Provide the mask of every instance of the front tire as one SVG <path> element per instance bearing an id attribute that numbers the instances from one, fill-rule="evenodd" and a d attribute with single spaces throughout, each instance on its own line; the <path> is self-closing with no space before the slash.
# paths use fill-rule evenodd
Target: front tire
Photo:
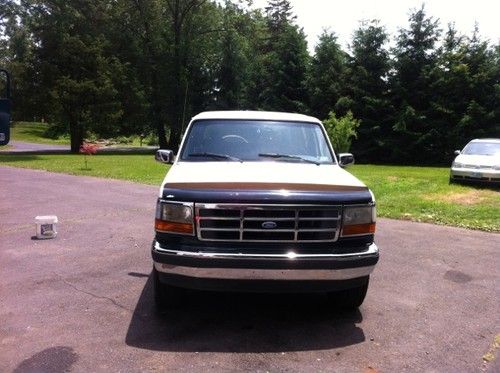
<path id="1" fill-rule="evenodd" d="M 334 292 L 329 292 L 327 295 L 329 303 L 334 307 L 339 309 L 348 310 L 354 310 L 360 307 L 364 300 L 367 293 L 369 282 L 369 276 L 367 276 L 364 283 L 360 286 L 357 287 Z"/>
<path id="2" fill-rule="evenodd" d="M 158 312 L 163 313 L 169 309 L 176 308 L 181 305 L 183 296 L 183 289 L 175 287 L 161 282 L 159 277 L 159 273 L 153 266 L 153 288 L 155 307 Z"/>

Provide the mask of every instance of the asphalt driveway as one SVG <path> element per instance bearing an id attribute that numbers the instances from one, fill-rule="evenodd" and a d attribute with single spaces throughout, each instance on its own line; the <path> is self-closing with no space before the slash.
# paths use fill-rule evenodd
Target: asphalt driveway
<path id="1" fill-rule="evenodd" d="M 7 151 L 10 152 L 34 152 L 57 151 L 69 151 L 71 146 L 67 145 L 51 144 L 28 143 L 30 142 L 18 141 L 13 140 L 8 143 L 13 147 Z"/>
<path id="2" fill-rule="evenodd" d="M 482 356 L 491 350 L 495 335 L 500 333 L 498 295 L 500 235 L 425 224 L 379 219 L 377 241 L 381 251 L 381 259 L 372 277 L 368 296 L 359 311 L 353 314 L 339 314 L 328 309 L 322 295 L 258 295 L 191 292 L 186 306 L 161 318 L 154 314 L 152 302 L 150 245 L 153 235 L 153 219 L 157 188 L 127 182 L 0 167 L 0 372 L 128 371 L 339 371 L 354 372 L 395 371 L 475 371 L 499 369 L 498 359 L 492 363 L 483 362 Z M 58 238 L 50 240 L 33 240 L 35 215 L 56 214 L 60 221 Z"/>
<path id="3" fill-rule="evenodd" d="M 0 149 L 0 154 L 6 155 L 13 154 L 19 155 L 34 154 L 70 154 L 70 145 L 48 144 L 33 143 L 11 140 L 8 145 L 10 146 L 7 150 Z M 105 146 L 99 147 L 98 152 L 101 153 L 107 153 L 111 154 L 115 153 L 126 154 L 149 154 L 155 151 L 158 147 L 154 146 L 143 146 L 139 147 L 133 146 L 127 146 L 113 145 L 111 146 Z"/>

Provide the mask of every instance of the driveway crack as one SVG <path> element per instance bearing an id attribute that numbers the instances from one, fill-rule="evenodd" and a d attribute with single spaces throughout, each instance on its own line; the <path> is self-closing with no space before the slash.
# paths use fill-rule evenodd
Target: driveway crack
<path id="1" fill-rule="evenodd" d="M 128 308 L 117 302 L 113 299 L 109 297 L 105 296 L 98 295 L 86 290 L 84 290 L 78 287 L 70 282 L 59 276 L 60 280 L 64 283 L 78 292 L 86 294 L 94 298 L 99 299 L 106 300 L 113 304 L 115 306 L 131 313 L 134 312 Z"/>

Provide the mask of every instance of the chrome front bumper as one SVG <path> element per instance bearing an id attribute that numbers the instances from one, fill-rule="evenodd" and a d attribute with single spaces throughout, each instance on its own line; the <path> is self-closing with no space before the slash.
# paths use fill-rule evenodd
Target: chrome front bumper
<path id="1" fill-rule="evenodd" d="M 367 276 L 373 271 L 379 255 L 378 248 L 375 244 L 371 244 L 367 250 L 360 253 L 338 254 L 298 254 L 291 252 L 284 254 L 217 253 L 197 252 L 182 251 L 162 248 L 156 241 L 153 246 L 153 257 L 160 256 L 167 259 L 161 261 L 154 260 L 155 269 L 159 272 L 172 275 L 177 275 L 195 278 L 238 280 L 270 280 L 301 281 L 305 280 L 324 281 L 348 280 Z M 250 261 L 259 263 L 258 268 L 252 267 L 246 263 Z M 317 263 L 315 267 L 297 265 L 311 262 Z M 275 264 L 266 269 L 266 262 L 279 263 L 278 269 Z M 168 260 L 168 259 L 183 259 L 183 264 L 173 263 L 179 260 Z M 189 259 L 193 259 L 193 263 L 189 264 Z M 370 263 L 364 266 L 363 263 Z"/>
<path id="2" fill-rule="evenodd" d="M 458 180 L 480 181 L 493 182 L 500 182 L 500 171 L 498 170 L 489 169 L 455 168 L 451 168 L 450 174 L 453 179 Z"/>

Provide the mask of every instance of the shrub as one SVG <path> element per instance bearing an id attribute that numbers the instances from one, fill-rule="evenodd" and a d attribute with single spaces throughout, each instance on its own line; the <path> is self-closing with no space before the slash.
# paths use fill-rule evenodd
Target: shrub
<path id="1" fill-rule="evenodd" d="M 144 138 L 143 142 L 150 146 L 158 146 L 158 137 L 154 134 L 149 134 Z"/>
<path id="2" fill-rule="evenodd" d="M 83 143 L 80 147 L 80 153 L 83 153 L 84 155 L 85 169 L 88 170 L 87 157 L 87 155 L 92 155 L 96 153 L 98 149 L 98 145 L 89 143 Z"/>
<path id="3" fill-rule="evenodd" d="M 115 142 L 119 144 L 131 144 L 133 142 L 133 138 L 132 136 L 128 137 L 124 136 L 118 136 L 113 139 L 114 141 Z"/>
<path id="4" fill-rule="evenodd" d="M 325 128 L 331 141 L 335 151 L 338 153 L 349 152 L 353 138 L 357 138 L 357 129 L 360 124 L 360 120 L 355 119 L 351 111 L 348 111 L 344 117 L 337 118 L 335 113 L 332 111 L 324 122 Z"/>

